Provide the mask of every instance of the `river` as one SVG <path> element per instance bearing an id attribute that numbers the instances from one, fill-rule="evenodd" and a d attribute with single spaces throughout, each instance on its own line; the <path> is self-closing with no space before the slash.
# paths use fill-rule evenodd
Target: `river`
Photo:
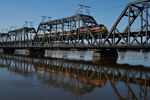
<path id="1" fill-rule="evenodd" d="M 44 57 L 25 55 L 0 54 L 0 100 L 150 100 L 150 53 L 146 52 L 137 51 L 119 52 L 118 58 L 92 58 L 92 51 L 47 51 Z"/>

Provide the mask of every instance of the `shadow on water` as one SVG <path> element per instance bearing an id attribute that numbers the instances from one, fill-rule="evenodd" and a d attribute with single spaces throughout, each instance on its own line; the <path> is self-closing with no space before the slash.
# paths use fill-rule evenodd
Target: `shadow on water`
<path id="1" fill-rule="evenodd" d="M 138 65 L 121 64 L 117 64 L 115 59 L 114 58 L 109 61 L 108 62 L 108 58 L 102 58 L 98 60 L 95 57 L 95 60 L 91 61 L 62 59 L 60 58 L 48 58 L 29 56 L 24 56 L 5 54 L 0 54 L 0 66 L 3 67 L 8 68 L 8 70 L 16 73 L 25 77 L 30 75 L 34 73 L 36 73 L 37 76 L 39 81 L 43 84 L 48 84 L 46 85 L 52 86 L 56 88 L 61 88 L 63 91 L 70 92 L 76 95 L 82 95 L 86 94 L 91 93 L 97 88 L 99 88 L 106 87 L 108 83 L 109 83 L 114 92 L 117 96 L 119 100 L 131 100 L 135 99 L 136 100 L 141 99 L 148 100 L 150 95 L 150 68 Z M 123 83 L 122 87 L 126 89 L 127 90 L 121 90 L 118 85 L 119 83 Z M 137 88 L 139 89 L 135 89 L 135 87 Z"/>

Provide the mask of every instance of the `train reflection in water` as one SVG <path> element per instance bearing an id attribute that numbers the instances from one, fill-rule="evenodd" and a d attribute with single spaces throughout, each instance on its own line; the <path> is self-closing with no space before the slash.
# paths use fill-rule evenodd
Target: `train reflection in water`
<path id="1" fill-rule="evenodd" d="M 32 57 L 26 56 L 26 57 L 14 55 L 4 54 L 0 54 L 0 66 L 7 67 L 8 67 L 8 71 L 9 70 L 24 76 L 29 75 L 35 72 L 38 78 L 41 82 L 49 85 L 54 87 L 63 89 L 65 91 L 70 92 L 77 95 L 81 95 L 85 94 L 90 93 L 96 88 L 106 87 L 107 83 L 112 87 L 112 88 L 120 100 L 139 100 L 137 99 L 144 100 L 142 99 L 147 100 L 150 96 L 150 68 L 142 66 L 134 66 L 126 64 L 117 64 L 116 62 L 112 63 L 104 62 L 106 61 L 100 62 L 84 61 L 72 60 L 56 58 L 42 58 Z M 126 90 L 123 94 L 119 92 L 121 88 L 119 88 L 118 84 L 120 81 L 123 85 L 122 87 L 126 89 Z M 134 88 L 136 87 L 137 89 Z"/>

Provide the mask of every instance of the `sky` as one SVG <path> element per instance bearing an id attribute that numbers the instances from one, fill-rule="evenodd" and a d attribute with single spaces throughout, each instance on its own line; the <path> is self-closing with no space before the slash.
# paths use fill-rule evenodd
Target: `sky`
<path id="1" fill-rule="evenodd" d="M 9 30 L 11 26 L 16 26 L 14 27 L 19 28 L 23 26 L 25 21 L 33 22 L 33 25 L 36 29 L 41 20 L 41 16 L 49 16 L 53 18 L 51 19 L 56 19 L 74 15 L 75 13 L 79 8 L 79 4 L 90 6 L 90 15 L 92 15 L 99 24 L 103 24 L 109 29 L 111 28 L 125 7 L 127 3 L 134 1 L 136 0 L 0 0 L 0 31 L 6 31 L 7 28 Z"/>

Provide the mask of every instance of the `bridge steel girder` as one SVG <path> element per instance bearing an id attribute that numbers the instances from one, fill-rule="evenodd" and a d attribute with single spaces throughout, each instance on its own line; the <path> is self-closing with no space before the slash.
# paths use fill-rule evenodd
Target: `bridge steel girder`
<path id="1" fill-rule="evenodd" d="M 32 42 L 32 39 L 30 35 L 29 37 L 29 34 L 33 34 L 37 32 L 36 31 L 34 28 L 25 27 L 21 27 L 23 28 L 8 31 L 7 35 L 6 33 L 6 37 L 5 41 L 2 42 L 8 45 L 5 47 L 15 47 L 19 45 L 24 45 L 24 46 L 28 44 L 30 43 L 28 42 Z"/>
<path id="2" fill-rule="evenodd" d="M 150 26 L 149 22 L 150 16 L 149 12 L 150 4 L 149 6 L 150 2 L 149 0 L 140 0 L 140 1 L 128 3 L 123 11 L 109 32 L 105 31 L 106 32 L 96 32 L 96 33 L 92 31 L 91 30 L 90 26 L 96 26 L 98 25 L 94 18 L 92 16 L 80 14 L 60 19 L 53 20 L 46 22 L 41 22 L 38 27 L 37 31 L 33 28 L 24 27 L 22 28 L 10 31 L 5 36 L 1 35 L 0 39 L 1 39 L 0 47 L 2 48 L 6 48 L 11 47 L 23 49 L 25 48 L 29 48 L 33 49 L 33 48 L 54 49 L 106 49 L 150 49 Z M 36 38 L 37 35 L 43 33 L 44 37 L 45 38 Z M 82 28 L 88 30 L 84 33 L 81 33 L 80 30 Z M 34 36 L 30 36 L 29 33 L 32 33 L 37 34 Z M 132 28 L 137 29 L 135 28 L 139 28 L 139 30 L 133 31 Z M 76 32 L 76 35 L 71 34 Z M 53 36 L 55 37 L 50 37 Z"/>
<path id="3" fill-rule="evenodd" d="M 8 36 L 8 34 L 6 33 L 0 33 L 0 45 L 5 46 L 6 44 L 5 45 L 6 39 Z"/>
<path id="4" fill-rule="evenodd" d="M 55 43 L 53 42 L 57 42 L 61 44 L 60 45 L 68 43 L 76 45 L 82 43 L 86 44 L 85 43 L 85 41 L 88 42 L 89 45 L 93 45 L 95 42 L 97 45 L 97 42 L 91 31 L 89 27 L 90 26 L 94 25 L 95 27 L 97 24 L 97 23 L 93 17 L 88 15 L 77 14 L 77 15 L 72 16 L 60 19 L 50 21 L 41 23 L 40 24 L 38 27 L 37 32 L 37 34 L 42 33 L 46 36 L 48 34 L 53 34 L 56 36 L 51 40 L 47 40 L 48 43 L 49 41 L 49 45 L 53 45 Z M 80 34 L 78 34 L 75 39 L 74 37 L 71 33 L 72 29 L 73 30 L 77 33 L 81 32 L 79 31 L 81 27 L 84 27 L 88 29 L 88 33 L 84 34 L 84 37 L 83 35 L 81 39 L 79 35 Z M 66 31 L 70 31 L 69 35 L 65 37 L 64 36 L 64 35 Z M 58 37 L 57 34 L 58 34 L 61 33 L 62 35 L 62 37 Z M 45 42 L 46 40 L 44 39 L 42 40 L 41 41 L 41 42 Z M 92 40 L 94 41 L 89 41 Z"/>
<path id="5" fill-rule="evenodd" d="M 113 42 L 107 44 L 112 45 L 117 45 L 120 43 L 118 42 L 123 42 L 127 45 L 134 45 L 136 41 L 138 44 L 139 45 L 150 45 L 149 37 L 150 35 L 150 30 L 149 32 L 150 26 L 149 21 L 150 17 L 149 12 L 150 5 L 149 4 L 150 1 L 148 0 L 143 0 L 139 1 L 128 3 L 124 9 L 115 23 L 104 40 L 103 44 L 105 45 L 108 40 L 111 39 L 112 39 Z M 135 26 L 138 26 L 139 30 L 136 34 L 132 34 L 131 28 Z M 118 40 L 119 41 L 115 41 L 115 38 L 118 38 L 116 37 L 112 37 L 117 34 L 119 35 Z M 123 28 L 123 32 L 119 31 L 119 28 L 117 28 L 122 26 Z M 139 37 L 145 38 L 145 40 L 143 41 L 139 41 Z M 122 22 L 126 24 L 125 25 L 123 24 L 122 23 Z M 144 33 L 144 34 L 142 33 L 143 31 Z M 125 35 L 126 33 L 126 37 Z"/>

